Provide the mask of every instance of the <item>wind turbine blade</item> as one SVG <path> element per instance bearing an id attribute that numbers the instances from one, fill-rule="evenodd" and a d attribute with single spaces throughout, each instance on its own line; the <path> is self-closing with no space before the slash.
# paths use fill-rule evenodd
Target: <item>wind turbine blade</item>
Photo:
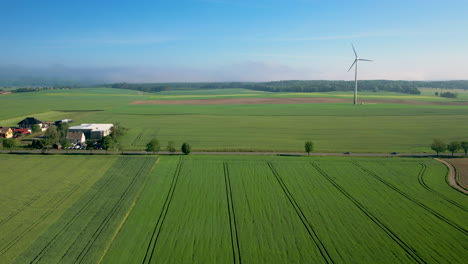
<path id="1" fill-rule="evenodd" d="M 357 59 L 361 61 L 365 61 L 374 62 L 372 60 L 362 59 Z"/>
<path id="2" fill-rule="evenodd" d="M 358 60 L 356 60 L 358 59 L 354 60 L 353 64 L 351 65 L 348 71 L 349 72 L 356 63 Z"/>
<path id="3" fill-rule="evenodd" d="M 352 46 L 356 59 L 358 57 L 357 53 L 356 53 L 353 43 Z"/>

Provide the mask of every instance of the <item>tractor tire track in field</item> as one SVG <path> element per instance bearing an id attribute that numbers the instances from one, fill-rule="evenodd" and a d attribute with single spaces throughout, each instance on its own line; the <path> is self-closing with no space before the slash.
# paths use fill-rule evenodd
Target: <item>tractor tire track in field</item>
<path id="1" fill-rule="evenodd" d="M 465 235 L 468 235 L 468 231 L 462 227 L 455 223 L 450 220 L 436 211 L 414 198 L 399 189 L 395 186 L 390 183 L 371 171 L 357 163 L 358 162 L 353 162 L 354 165 L 384 184 L 384 185 L 393 190 L 407 199 L 425 210 L 437 218 L 456 229 Z"/>
<path id="2" fill-rule="evenodd" d="M 143 135 L 145 131 L 145 130 L 142 129 L 141 131 L 137 136 L 132 142 L 131 145 L 133 146 L 137 146 L 135 145 L 139 142 Z"/>
<path id="3" fill-rule="evenodd" d="M 223 162 L 225 180 L 226 194 L 230 226 L 231 237 L 233 256 L 234 264 L 238 263 L 242 263 L 241 258 L 240 248 L 238 234 L 234 207 L 232 195 L 232 189 L 231 184 L 228 164 L 227 162 Z"/>
<path id="4" fill-rule="evenodd" d="M 126 199 L 130 191 L 137 181 L 141 176 L 150 160 L 146 159 L 144 163 L 140 168 L 119 198 L 119 199 L 112 208 L 110 212 L 106 216 L 99 226 L 95 231 L 82 250 L 76 259 L 74 263 L 82 263 L 84 258 L 89 251 L 92 246 L 105 228 L 109 222 L 116 213 Z M 62 259 L 68 254 L 66 252 Z"/>
<path id="5" fill-rule="evenodd" d="M 286 185 L 279 174 L 273 166 L 271 162 L 267 162 L 268 165 L 279 184 L 299 217 L 307 231 L 309 235 L 317 247 L 321 255 L 325 262 L 330 264 L 334 263 L 326 248 L 309 222 L 301 209 L 288 189 Z"/>
<path id="6" fill-rule="evenodd" d="M 45 253 L 65 234 L 66 234 L 69 229 L 78 217 L 82 214 L 84 210 L 86 210 L 91 203 L 101 192 L 113 179 L 124 166 L 128 163 L 128 159 L 124 159 L 124 161 L 119 164 L 119 168 L 116 171 L 116 173 L 112 174 L 99 188 L 93 195 L 78 211 L 62 229 L 50 240 L 48 242 L 43 248 L 35 257 L 30 263 L 36 263 L 40 261 Z"/>
<path id="7" fill-rule="evenodd" d="M 346 197 L 363 213 L 373 222 L 381 229 L 401 248 L 417 263 L 427 263 L 422 257 L 418 255 L 417 251 L 411 247 L 407 244 L 400 238 L 388 227 L 376 217 L 364 206 L 357 200 L 352 196 L 343 188 L 338 184 L 324 171 L 315 163 L 311 163 L 312 166 L 327 180 L 339 191 Z"/>
<path id="8" fill-rule="evenodd" d="M 420 163 L 421 167 L 421 169 L 418 175 L 418 180 L 420 185 L 427 190 L 431 192 L 450 203 L 455 206 L 466 212 L 467 212 L 467 209 L 462 205 L 461 205 L 454 201 L 448 198 L 442 194 L 434 190 L 427 185 L 424 180 L 424 175 L 426 168 L 427 170 L 427 165 L 423 163 Z"/>
<path id="9" fill-rule="evenodd" d="M 14 217 L 23 211 L 24 209 L 28 207 L 34 202 L 39 199 L 40 195 L 35 195 L 31 200 L 26 203 L 21 207 L 20 208 L 13 212 L 5 218 L 0 221 L 0 227 L 4 224 L 8 222 Z"/>
<path id="10" fill-rule="evenodd" d="M 175 190 L 180 175 L 180 171 L 182 166 L 182 158 L 180 158 L 175 171 L 171 184 L 170 188 L 167 195 L 162 209 L 154 228 L 142 263 L 151 263 L 160 233 L 170 206 Z"/>

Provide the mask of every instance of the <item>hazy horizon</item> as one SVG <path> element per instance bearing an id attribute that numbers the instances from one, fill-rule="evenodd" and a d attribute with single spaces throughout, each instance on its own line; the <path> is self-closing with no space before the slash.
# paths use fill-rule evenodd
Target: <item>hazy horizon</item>
<path id="1" fill-rule="evenodd" d="M 359 64 L 359 79 L 414 80 L 422 81 L 441 80 L 468 80 L 468 19 L 464 14 L 468 7 L 468 2 L 459 0 L 442 1 L 393 1 L 389 3 L 361 0 L 351 4 L 347 1 L 285 0 L 268 1 L 218 0 L 141 1 L 137 3 L 119 0 L 110 2 L 81 1 L 73 3 L 57 1 L 25 1 L 4 3 L 2 7 L 0 43 L 0 79 L 31 78 L 59 79 L 78 82 L 197 82 L 307 80 L 354 80 L 354 72 L 346 72 L 354 59 L 351 43 L 355 45 L 358 55 L 375 62 Z"/>

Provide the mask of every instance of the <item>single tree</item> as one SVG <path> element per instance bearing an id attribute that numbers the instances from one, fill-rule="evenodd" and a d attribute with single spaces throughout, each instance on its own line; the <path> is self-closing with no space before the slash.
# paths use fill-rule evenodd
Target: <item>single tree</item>
<path id="1" fill-rule="evenodd" d="M 37 124 L 33 124 L 35 125 L 32 125 L 31 129 L 32 133 L 36 133 L 41 131 L 41 129 L 39 125 Z"/>
<path id="2" fill-rule="evenodd" d="M 181 151 L 186 155 L 190 154 L 191 150 L 191 146 L 187 143 L 183 143 L 181 147 Z"/>
<path id="3" fill-rule="evenodd" d="M 158 140 L 156 139 L 152 139 L 146 146 L 146 151 L 149 152 L 153 152 L 153 154 L 160 151 L 160 145 Z"/>
<path id="4" fill-rule="evenodd" d="M 447 148 L 447 145 L 443 140 L 439 139 L 434 139 L 433 142 L 430 147 L 431 147 L 432 151 L 433 149 L 437 154 L 438 157 L 439 155 L 440 152 L 444 152 Z"/>
<path id="5" fill-rule="evenodd" d="M 453 141 L 448 144 L 447 149 L 452 153 L 452 157 L 453 157 L 455 152 L 457 152 L 460 148 L 461 150 L 461 146 L 460 142 L 456 141 Z"/>
<path id="6" fill-rule="evenodd" d="M 312 141 L 306 141 L 305 144 L 305 152 L 307 152 L 309 157 L 310 153 L 311 151 L 312 153 L 314 146 Z"/>
<path id="7" fill-rule="evenodd" d="M 60 142 L 60 143 L 64 149 L 69 148 L 71 147 L 71 143 L 70 141 L 66 139 L 62 139 Z"/>
<path id="8" fill-rule="evenodd" d="M 92 139 L 89 139 L 85 141 L 86 147 L 87 150 L 91 150 L 94 149 L 96 141 Z"/>
<path id="9" fill-rule="evenodd" d="M 46 149 L 47 145 L 46 146 L 45 140 L 33 140 L 31 144 L 30 145 L 31 148 L 40 149 Z"/>
<path id="10" fill-rule="evenodd" d="M 46 139 L 46 144 L 48 145 L 52 145 L 58 143 L 60 139 L 59 134 L 58 130 L 57 132 L 57 127 L 53 126 L 52 126 L 48 128 L 44 134 L 44 135 Z"/>
<path id="11" fill-rule="evenodd" d="M 111 150 L 117 147 L 117 143 L 114 139 L 113 137 L 109 136 L 104 136 L 102 140 L 102 148 L 106 150 Z"/>
<path id="12" fill-rule="evenodd" d="M 468 147 L 468 141 L 462 141 L 460 144 L 462 149 L 463 149 L 465 157 L 466 155 L 467 157 Z"/>
<path id="13" fill-rule="evenodd" d="M 3 143 L 2 141 L 3 148 L 11 150 L 12 149 L 17 146 L 17 142 L 16 140 L 12 138 L 7 138 L 9 139 L 3 139 Z"/>
<path id="14" fill-rule="evenodd" d="M 173 153 L 176 151 L 175 145 L 174 141 L 169 141 L 167 146 L 166 149 L 168 152 Z"/>
<path id="15" fill-rule="evenodd" d="M 57 131 L 59 135 L 60 140 L 61 140 L 65 139 L 68 131 L 69 127 L 68 123 L 63 122 L 59 122 L 56 127 L 57 127 Z"/>
<path id="16" fill-rule="evenodd" d="M 124 127 L 119 123 L 121 122 L 115 122 L 117 123 L 113 123 L 113 125 L 110 130 L 111 131 L 110 136 L 116 141 L 118 141 L 119 138 L 125 134 L 128 129 Z"/>

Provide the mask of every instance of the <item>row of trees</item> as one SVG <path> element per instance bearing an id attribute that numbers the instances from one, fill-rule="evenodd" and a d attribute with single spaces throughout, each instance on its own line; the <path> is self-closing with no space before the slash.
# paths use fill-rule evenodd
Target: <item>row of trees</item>
<path id="1" fill-rule="evenodd" d="M 260 82 L 259 83 L 245 82 L 231 82 L 209 83 L 166 83 L 154 84 L 148 83 L 144 84 L 132 83 L 119 83 L 107 85 L 107 87 L 142 91 L 147 92 L 158 92 L 172 90 L 207 89 L 224 89 L 241 88 L 253 90 L 273 92 L 320 92 L 343 91 L 354 91 L 354 81 L 340 81 L 310 80 L 305 81 L 297 80 L 290 80 L 288 81 Z M 380 90 L 385 91 L 412 94 L 421 94 L 417 87 L 425 87 L 423 86 L 418 86 L 418 82 L 408 81 L 369 80 L 360 81 L 359 89 L 362 91 L 371 91 L 376 92 Z"/>
<path id="2" fill-rule="evenodd" d="M 440 153 L 447 151 L 447 150 L 451 152 L 452 156 L 459 150 L 463 150 L 466 157 L 468 150 L 468 141 L 453 141 L 447 144 L 444 140 L 440 139 L 434 139 L 433 142 L 430 147 L 431 147 L 432 151 L 433 149 L 437 154 L 438 157 Z"/>
<path id="3" fill-rule="evenodd" d="M 161 151 L 161 147 L 159 141 L 156 139 L 152 139 L 146 146 L 146 151 L 155 153 Z M 186 155 L 190 154 L 191 150 L 191 146 L 187 143 L 184 142 L 181 147 L 181 151 Z M 166 147 L 166 150 L 169 152 L 174 153 L 176 150 L 174 141 L 169 141 Z"/>

